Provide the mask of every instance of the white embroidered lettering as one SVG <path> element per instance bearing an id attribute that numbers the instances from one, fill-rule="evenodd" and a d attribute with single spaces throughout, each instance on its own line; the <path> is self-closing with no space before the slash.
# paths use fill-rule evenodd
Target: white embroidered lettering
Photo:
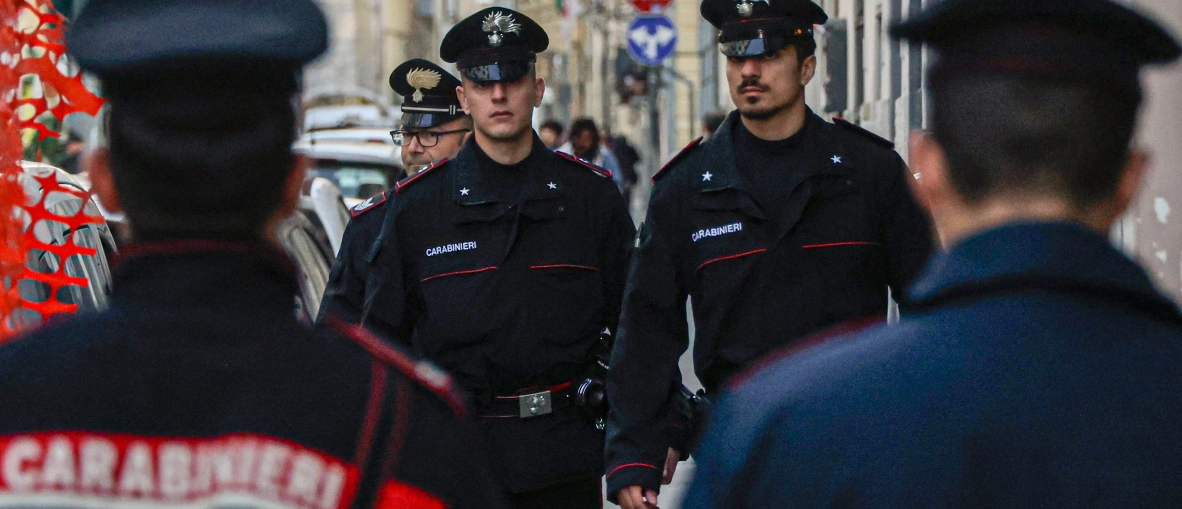
<path id="1" fill-rule="evenodd" d="M 40 443 L 30 438 L 20 438 L 13 441 L 8 447 L 4 455 L 2 468 L 5 484 L 14 491 L 24 491 L 33 489 L 36 482 L 36 473 L 30 469 L 26 468 L 26 463 L 33 462 L 41 456 L 42 450 Z"/>
<path id="2" fill-rule="evenodd" d="M 50 441 L 42 468 L 40 484 L 44 487 L 57 489 L 62 488 L 68 489 L 73 487 L 75 480 L 75 462 L 73 445 L 66 437 L 55 437 Z"/>
<path id="3" fill-rule="evenodd" d="M 462 251 L 475 250 L 477 247 L 477 243 L 471 240 L 470 242 L 456 243 L 430 248 L 425 251 L 426 256 L 430 257 L 442 254 L 457 252 Z"/>
<path id="4" fill-rule="evenodd" d="M 154 480 L 151 448 L 148 444 L 141 442 L 134 442 L 129 446 L 120 475 L 119 490 L 123 496 L 131 495 L 150 496 L 154 491 Z"/>
<path id="5" fill-rule="evenodd" d="M 259 491 L 271 495 L 277 495 L 279 491 L 278 483 L 279 477 L 282 472 L 290 452 L 288 448 L 280 444 L 271 443 L 264 446 L 260 458 L 256 482 Z"/>
<path id="6" fill-rule="evenodd" d="M 324 470 L 324 462 L 312 454 L 306 453 L 299 453 L 293 461 L 287 485 L 287 495 L 310 505 L 316 502 L 320 480 Z"/>
<path id="7" fill-rule="evenodd" d="M 697 242 L 702 239 L 720 236 L 732 233 L 736 233 L 742 231 L 743 225 L 741 222 L 737 222 L 726 225 L 700 230 L 692 234 L 692 241 Z"/>
<path id="8" fill-rule="evenodd" d="M 114 488 L 114 477 L 116 465 L 118 458 L 118 451 L 114 444 L 104 439 L 91 438 L 83 441 L 80 447 L 81 471 L 79 486 L 84 491 L 93 490 L 105 492 L 111 492 Z"/>
<path id="9" fill-rule="evenodd" d="M 192 454 L 188 446 L 181 443 L 166 443 L 161 445 L 158 454 L 160 492 L 164 497 L 177 499 L 186 497 L 190 490 Z"/>

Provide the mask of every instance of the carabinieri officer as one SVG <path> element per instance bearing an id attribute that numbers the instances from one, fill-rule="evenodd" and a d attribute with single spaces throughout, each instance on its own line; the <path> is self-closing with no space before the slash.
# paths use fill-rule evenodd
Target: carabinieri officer
<path id="1" fill-rule="evenodd" d="M 362 311 L 362 323 L 396 338 L 452 373 L 460 386 L 475 394 L 478 420 L 512 507 L 599 508 L 604 436 L 589 416 L 575 405 L 575 390 L 591 369 L 603 330 L 615 331 L 634 230 L 625 205 L 608 172 L 573 158 L 548 151 L 531 128 L 532 110 L 541 102 L 545 83 L 534 74 L 535 54 L 546 49 L 549 37 L 536 22 L 513 10 L 496 7 L 477 12 L 450 29 L 440 47 L 443 60 L 456 63 L 463 81 L 457 96 L 474 123 L 474 135 L 453 160 L 442 161 L 397 185 L 378 239 L 366 257 L 369 269 Z"/>
<path id="2" fill-rule="evenodd" d="M 389 76 L 390 88 L 403 97 L 402 112 L 399 128 L 390 133 L 395 143 L 401 147 L 401 158 L 407 173 L 412 176 L 440 160 L 455 157 L 472 129 L 471 119 L 463 110 L 455 93 L 461 81 L 437 65 L 424 59 L 412 59 L 398 66 Z M 366 289 L 368 268 L 365 257 L 376 240 L 393 192 L 387 189 L 350 209 L 351 218 L 345 230 L 336 263 L 333 267 L 320 310 L 321 318 L 331 314 L 353 323 L 358 322 Z"/>
<path id="3" fill-rule="evenodd" d="M 935 247 L 927 218 L 910 195 L 905 165 L 891 143 L 845 121 L 825 122 L 804 104 L 804 88 L 815 72 L 813 27 L 828 20 L 822 8 L 807 0 L 748 1 L 706 0 L 701 5 L 702 16 L 720 31 L 719 49 L 727 57 L 726 74 L 735 110 L 707 142 L 694 142 L 655 176 L 648 214 L 641 232 L 628 286 L 608 384 L 612 413 L 608 421 L 608 491 L 613 497 L 627 487 L 628 497 L 619 497 L 624 508 L 640 507 L 676 467 L 671 448 L 685 449 L 666 416 L 679 381 L 678 358 L 687 347 L 686 300 L 691 297 L 696 328 L 695 371 L 709 393 L 761 355 L 820 330 L 863 316 L 884 315 L 890 289 L 896 301 Z"/>

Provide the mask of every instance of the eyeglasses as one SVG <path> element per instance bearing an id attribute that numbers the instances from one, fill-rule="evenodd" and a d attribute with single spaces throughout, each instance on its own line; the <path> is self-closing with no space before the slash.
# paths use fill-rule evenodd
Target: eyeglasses
<path id="1" fill-rule="evenodd" d="M 417 138 L 419 144 L 424 147 L 434 147 L 438 142 L 440 137 L 450 134 L 470 132 L 470 129 L 460 129 L 448 131 L 413 131 L 399 130 L 391 131 L 390 134 L 395 144 L 401 147 L 408 145 L 412 139 Z"/>

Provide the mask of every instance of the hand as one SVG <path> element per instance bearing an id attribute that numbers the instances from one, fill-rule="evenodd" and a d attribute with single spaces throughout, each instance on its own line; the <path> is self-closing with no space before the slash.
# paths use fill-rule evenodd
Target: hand
<path id="1" fill-rule="evenodd" d="M 680 452 L 672 448 L 669 448 L 663 472 L 662 484 L 667 485 L 671 483 L 675 473 L 680 457 Z"/>
<path id="2" fill-rule="evenodd" d="M 630 486 L 619 490 L 618 497 L 619 504 L 622 509 L 660 509 L 657 505 L 657 492 L 650 490 L 646 490 L 640 486 Z"/>

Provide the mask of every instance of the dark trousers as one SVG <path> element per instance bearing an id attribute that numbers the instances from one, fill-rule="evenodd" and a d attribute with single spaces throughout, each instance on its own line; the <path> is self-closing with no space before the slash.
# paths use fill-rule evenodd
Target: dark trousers
<path id="1" fill-rule="evenodd" d="M 532 491 L 520 493 L 512 493 L 508 495 L 508 508 L 513 509 L 601 509 L 603 505 L 600 477 L 570 481 Z"/>

